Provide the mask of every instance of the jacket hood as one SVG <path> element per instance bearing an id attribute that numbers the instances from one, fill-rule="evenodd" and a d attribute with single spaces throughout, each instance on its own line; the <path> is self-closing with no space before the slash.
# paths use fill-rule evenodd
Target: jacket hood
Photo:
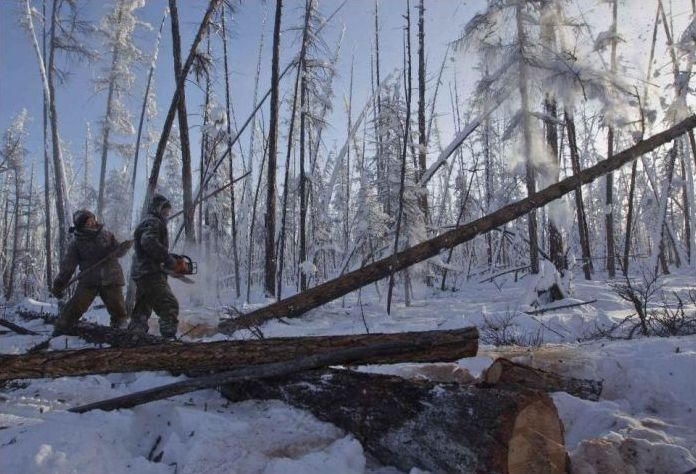
<path id="1" fill-rule="evenodd" d="M 171 203 L 167 198 L 160 194 L 155 194 L 152 198 L 149 205 L 148 209 L 149 213 L 159 216 L 161 211 L 165 207 L 171 207 Z"/>

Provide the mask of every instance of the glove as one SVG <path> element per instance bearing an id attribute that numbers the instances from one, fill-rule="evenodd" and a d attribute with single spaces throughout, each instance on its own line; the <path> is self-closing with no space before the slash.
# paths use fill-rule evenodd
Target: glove
<path id="1" fill-rule="evenodd" d="M 188 268 L 186 262 L 184 258 L 179 257 L 175 259 L 175 264 L 172 270 L 175 273 L 179 274 L 183 274 L 187 272 Z"/>

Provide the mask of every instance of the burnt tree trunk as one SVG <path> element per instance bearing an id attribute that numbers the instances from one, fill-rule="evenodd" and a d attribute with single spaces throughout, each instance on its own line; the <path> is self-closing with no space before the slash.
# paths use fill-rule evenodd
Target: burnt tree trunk
<path id="1" fill-rule="evenodd" d="M 606 176 L 605 191 L 606 191 L 605 202 L 605 220 L 607 255 L 606 266 L 609 278 L 614 278 L 615 274 L 615 261 L 616 257 L 615 253 L 614 236 L 613 191 L 613 173 L 609 172 Z M 611 31 L 612 35 L 611 54 L 611 73 L 615 75 L 617 64 L 617 16 L 618 0 L 612 0 L 612 22 Z M 607 157 L 610 158 L 614 155 L 614 129 L 610 126 L 608 130 L 608 146 Z"/>
<path id="2" fill-rule="evenodd" d="M 232 146 L 232 131 L 231 126 L 232 118 L 230 96 L 229 74 L 226 27 L 225 16 L 225 10 L 223 7 L 221 16 L 222 24 L 222 31 L 224 63 L 225 79 L 225 97 L 227 124 L 228 148 L 230 149 L 229 160 L 230 201 L 230 208 L 232 247 L 234 271 L 234 277 L 236 297 L 239 298 L 241 294 L 238 245 L 237 238 L 238 237 L 236 211 L 236 204 L 234 180 L 234 167 L 233 156 L 231 152 Z"/>
<path id="3" fill-rule="evenodd" d="M 267 297 L 275 296 L 276 275 L 275 234 L 276 195 L 275 190 L 277 149 L 278 123 L 279 79 L 280 33 L 282 11 L 282 0 L 276 0 L 276 7 L 274 24 L 273 47 L 271 79 L 271 97 L 268 156 L 266 212 L 265 217 L 265 262 L 264 271 L 265 293 Z"/>
<path id="4" fill-rule="evenodd" d="M 419 13 L 418 30 L 418 90 L 419 94 L 418 101 L 418 131 L 419 141 L 418 164 L 419 171 L 417 177 L 419 181 L 422 178 L 427 168 L 426 158 L 428 142 L 427 141 L 425 111 L 425 95 L 426 81 L 424 41 L 425 37 L 424 26 L 424 13 L 425 11 L 424 0 L 421 0 L 418 8 Z M 429 213 L 427 192 L 424 192 L 419 198 L 419 202 L 426 226 L 429 224 Z"/>
<path id="5" fill-rule="evenodd" d="M 385 277 L 395 272 L 437 255 L 444 249 L 459 245 L 527 214 L 532 210 L 539 208 L 616 169 L 657 148 L 696 127 L 696 115 L 693 115 L 678 124 L 580 172 L 526 198 L 509 204 L 488 215 L 462 226 L 457 227 L 436 237 L 331 280 L 298 294 L 221 324 L 220 329 L 224 332 L 232 332 L 238 329 L 258 325 L 275 318 L 290 317 L 297 317 L 308 311 Z"/>
<path id="6" fill-rule="evenodd" d="M 558 137 L 557 120 L 558 113 L 556 100 L 551 95 L 547 95 L 544 105 L 546 113 L 549 118 L 545 120 L 546 134 L 546 140 L 555 161 L 556 168 L 552 171 L 553 175 L 549 177 L 556 183 L 560 176 L 560 163 Z M 553 264 L 559 273 L 564 274 L 568 266 L 565 258 L 562 232 L 551 215 L 549 218 L 549 253 Z"/>
<path id="7" fill-rule="evenodd" d="M 192 44 L 187 58 L 176 81 L 176 87 L 163 126 L 159 139 L 149 176 L 146 193 L 143 205 L 143 214 L 146 210 L 150 200 L 157 186 L 159 175 L 164 154 L 178 106 L 181 95 L 185 85 L 186 78 L 192 66 L 198 46 L 207 30 L 214 12 L 223 0 L 210 0 L 208 6 Z"/>
<path id="8" fill-rule="evenodd" d="M 579 185 L 575 191 L 576 208 L 578 223 L 579 235 L 583 264 L 583 271 L 586 280 L 591 280 L 591 275 L 593 268 L 590 248 L 589 235 L 585 210 L 582 189 Z M 576 134 L 574 119 L 566 109 L 565 114 L 564 113 L 567 132 L 569 148 L 572 166 L 573 174 L 577 175 L 581 172 L 580 159 L 577 145 Z"/>
<path id="9" fill-rule="evenodd" d="M 336 336 L 320 336 L 293 338 L 272 338 L 260 340 L 224 341 L 209 343 L 184 343 L 178 342 L 131 347 L 58 351 L 25 355 L 0 355 L 0 380 L 84 375 L 101 373 L 164 370 L 183 372 L 204 371 L 218 371 L 253 365 L 279 362 L 298 357 L 330 353 L 343 349 L 367 347 L 383 344 L 389 344 L 402 349 L 398 353 L 382 356 L 374 356 L 369 353 L 351 361 L 363 364 L 379 363 L 451 361 L 476 355 L 478 346 L 478 332 L 476 328 L 465 328 L 460 330 Z"/>
<path id="10" fill-rule="evenodd" d="M 44 235 L 46 275 L 46 287 L 50 286 L 53 282 L 52 273 L 52 245 L 51 228 L 50 175 L 50 168 L 48 144 L 48 107 L 49 97 L 47 89 L 43 88 L 43 104 L 42 112 L 43 130 L 44 174 L 44 205 L 45 233 Z M 44 68 L 47 68 L 46 59 L 46 41 L 47 37 L 46 28 L 46 22 L 43 22 L 42 43 L 43 55 L 41 59 Z M 44 0 L 42 6 L 42 12 L 45 19 L 46 16 L 46 0 Z"/>
<path id="11" fill-rule="evenodd" d="M 191 157 L 185 91 L 185 74 L 181 62 L 181 45 L 178 14 L 176 0 L 169 0 L 169 5 L 172 35 L 172 48 L 174 64 L 174 72 L 177 85 L 181 84 L 178 96 L 177 110 L 182 158 L 182 179 L 185 235 L 187 243 L 191 245 L 195 240 L 195 234 L 194 217 L 195 209 L 192 196 L 192 182 Z"/>
<path id="12" fill-rule="evenodd" d="M 435 473 L 466 472 L 504 473 L 508 474 L 537 472 L 552 473 L 566 473 L 567 461 L 561 422 L 552 401 L 544 392 L 525 390 L 514 391 L 463 386 L 456 383 L 435 383 L 427 381 L 410 381 L 395 376 L 361 373 L 344 370 L 302 372 L 288 377 L 240 382 L 223 386 L 221 393 L 232 401 L 251 399 L 278 399 L 296 407 L 308 410 L 318 418 L 331 423 L 353 434 L 368 452 L 383 464 L 395 466 L 407 472 L 415 467 Z"/>

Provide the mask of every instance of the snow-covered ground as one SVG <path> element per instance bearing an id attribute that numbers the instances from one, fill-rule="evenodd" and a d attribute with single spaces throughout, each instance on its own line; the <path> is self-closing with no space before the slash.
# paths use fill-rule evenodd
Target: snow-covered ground
<path id="1" fill-rule="evenodd" d="M 409 308 L 398 302 L 388 317 L 373 285 L 364 290 L 359 301 L 356 294 L 315 311 L 301 319 L 264 325 L 265 337 L 364 333 L 366 324 L 371 332 L 443 329 L 509 322 L 509 332 L 522 341 L 545 341 L 540 347 L 516 348 L 482 345 L 478 357 L 465 359 L 436 371 L 421 364 L 364 367 L 368 371 L 395 373 L 410 377 L 453 373 L 452 379 L 466 380 L 465 368 L 475 377 L 500 355 L 571 376 L 604 380 L 604 389 L 600 402 L 585 401 L 561 392 L 553 395 L 565 428 L 566 444 L 571 456 L 574 473 L 649 473 L 682 474 L 696 468 L 696 336 L 638 339 L 630 341 L 584 340 L 599 327 L 620 320 L 633 310 L 602 282 L 576 279 L 574 297 L 563 302 L 598 300 L 594 303 L 535 315 L 524 315 L 530 287 L 528 278 L 515 283 L 513 274 L 482 284 L 472 282 L 454 293 L 420 288 Z M 176 380 L 166 373 L 142 373 L 26 381 L 0 391 L 0 473 L 294 473 L 394 473 L 400 471 L 374 463 L 351 435 L 302 411 L 279 402 L 250 401 L 232 404 L 213 391 L 202 391 L 116 412 L 67 413 L 69 407 L 136 391 Z M 0 353 L 20 353 L 42 340 L 43 336 L 24 336 L 0 334 Z M 667 290 L 690 289 L 694 276 L 686 274 L 666 277 Z M 86 346 L 79 339 L 60 337 L 51 342 L 54 349 Z M 200 319 L 213 310 L 185 310 L 183 318 Z M 103 323 L 108 320 L 103 308 L 89 312 L 89 319 Z M 21 321 L 38 332 L 49 332 L 49 326 Z"/>

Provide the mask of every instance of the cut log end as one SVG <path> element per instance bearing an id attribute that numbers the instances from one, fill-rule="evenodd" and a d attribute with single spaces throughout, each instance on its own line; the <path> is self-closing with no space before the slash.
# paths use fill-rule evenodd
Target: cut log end
<path id="1" fill-rule="evenodd" d="M 562 427 L 559 421 L 557 411 L 549 399 L 539 399 L 521 410 L 515 419 L 508 446 L 507 457 L 507 474 L 548 473 L 565 473 L 568 463 L 568 459 L 564 444 Z"/>

